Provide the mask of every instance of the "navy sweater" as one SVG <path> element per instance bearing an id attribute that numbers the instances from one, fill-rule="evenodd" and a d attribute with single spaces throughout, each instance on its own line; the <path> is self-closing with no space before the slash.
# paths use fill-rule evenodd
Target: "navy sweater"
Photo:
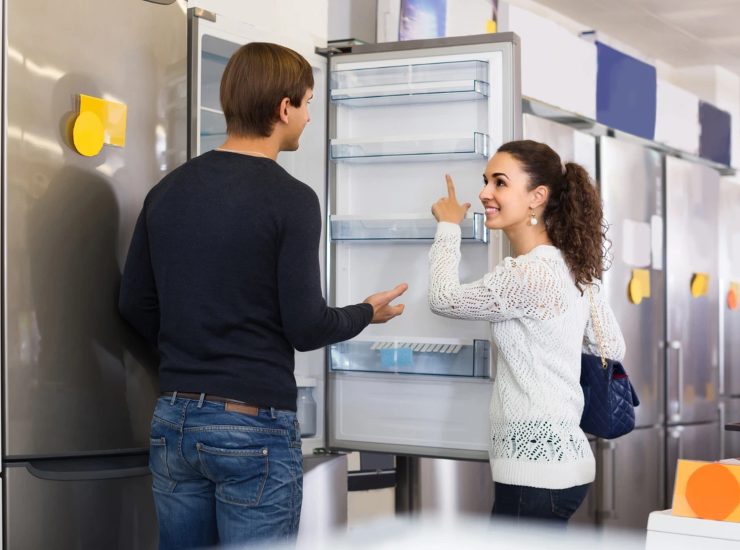
<path id="1" fill-rule="evenodd" d="M 119 306 L 122 315 L 160 351 L 160 391 L 205 392 L 264 407 L 295 410 L 294 348 L 304 352 L 354 337 L 370 323 L 374 309 L 367 303 L 338 308 L 328 307 L 321 293 L 318 250 L 321 230 L 321 217 L 318 198 L 311 188 L 292 177 L 273 160 L 234 153 L 211 151 L 187 162 L 162 179 L 148 194 L 135 228 L 122 279 Z"/>

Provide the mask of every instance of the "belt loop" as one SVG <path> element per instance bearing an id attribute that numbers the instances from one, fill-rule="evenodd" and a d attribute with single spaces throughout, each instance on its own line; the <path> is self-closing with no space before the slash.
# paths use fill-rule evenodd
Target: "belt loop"
<path id="1" fill-rule="evenodd" d="M 201 394 L 200 392 L 200 397 L 198 403 L 197 408 L 201 408 L 203 404 L 205 397 L 206 394 L 202 392 Z"/>
<path id="2" fill-rule="evenodd" d="M 170 403 L 170 405 L 174 405 L 177 395 L 178 392 L 176 391 L 174 391 L 171 398 Z"/>
<path id="3" fill-rule="evenodd" d="M 274 419 L 278 418 L 277 417 L 276 410 L 274 407 L 270 407 L 271 418 Z"/>

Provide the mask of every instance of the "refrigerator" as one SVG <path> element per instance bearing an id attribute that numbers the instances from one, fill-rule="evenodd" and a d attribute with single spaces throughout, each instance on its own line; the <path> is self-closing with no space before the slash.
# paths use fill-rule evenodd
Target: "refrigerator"
<path id="1" fill-rule="evenodd" d="M 147 458 L 149 419 L 158 393 L 154 353 L 117 314 L 117 292 L 129 241 L 146 192 L 170 170 L 185 160 L 186 91 L 186 15 L 180 4 L 162 5 L 138 0 L 125 2 L 9 0 L 3 2 L 3 75 L 2 184 L 3 204 L 2 519 L 3 543 L 7 548 L 155 548 L 157 535 Z M 88 115 L 82 95 L 93 97 L 107 108 L 119 104 L 115 121 L 97 113 L 102 149 L 86 157 L 77 152 L 77 123 Z M 124 120 L 119 117 L 121 103 L 127 106 Z M 117 139 L 123 121 L 125 142 Z"/>
<path id="2" fill-rule="evenodd" d="M 720 288 L 718 230 L 720 174 L 712 168 L 668 155 L 665 160 L 666 316 L 665 374 L 666 380 L 666 505 L 670 507 L 677 459 L 715 460 L 719 458 L 722 429 L 719 420 L 719 373 L 720 361 L 719 302 Z"/>
<path id="3" fill-rule="evenodd" d="M 623 364 L 640 398 L 640 406 L 636 408 L 635 430 L 615 440 L 597 440 L 597 498 L 596 519 L 604 528 L 623 527 L 644 529 L 650 512 L 664 508 L 664 380 L 665 302 L 666 298 L 663 223 L 663 158 L 661 154 L 638 143 L 603 136 L 598 138 L 598 182 L 608 229 L 607 234 L 610 264 L 603 276 L 603 288 L 624 336 L 626 348 Z"/>
<path id="4" fill-rule="evenodd" d="M 400 301 L 406 304 L 405 314 L 384 325 L 371 325 L 356 338 L 314 352 L 297 354 L 295 372 L 299 393 L 310 393 L 317 405 L 316 419 L 299 411 L 304 455 L 351 451 L 370 451 L 412 457 L 478 460 L 482 470 L 466 471 L 466 478 L 480 479 L 479 471 L 488 471 L 489 405 L 494 375 L 495 354 L 488 323 L 449 320 L 431 314 L 427 302 L 428 254 L 436 228 L 430 205 L 446 192 L 444 173 L 454 176 L 460 198 L 476 205 L 487 159 L 501 143 L 520 137 L 519 38 L 509 33 L 315 50 L 313 45 L 292 37 L 265 32 L 197 8 L 189 16 L 189 156 L 200 154 L 221 144 L 225 136 L 225 125 L 218 101 L 218 87 L 227 59 L 240 45 L 252 41 L 276 41 L 301 53 L 314 68 L 315 85 L 310 118 L 297 152 L 280 154 L 277 161 L 318 193 L 325 222 L 321 258 L 328 303 L 339 306 L 359 302 L 374 292 L 407 282 L 410 288 Z M 481 277 L 509 252 L 503 238 L 486 230 L 482 209 L 474 207 L 463 224 L 462 280 Z M 435 475 L 422 467 L 417 476 Z"/>
<path id="5" fill-rule="evenodd" d="M 740 296 L 740 183 L 736 179 L 722 178 L 720 183 L 719 252 L 720 269 L 719 290 L 720 345 L 719 388 L 721 411 L 720 427 L 723 428 L 725 423 L 740 422 L 740 308 L 737 303 Z M 721 458 L 740 458 L 740 433 L 722 430 L 721 449 Z"/>

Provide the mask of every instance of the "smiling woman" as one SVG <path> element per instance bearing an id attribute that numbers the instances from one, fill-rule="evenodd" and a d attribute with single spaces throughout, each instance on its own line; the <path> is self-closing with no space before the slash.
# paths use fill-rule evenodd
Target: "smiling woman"
<path id="1" fill-rule="evenodd" d="M 597 354 L 594 326 L 600 327 L 604 356 L 620 361 L 624 355 L 624 340 L 616 320 L 600 289 L 604 235 L 601 202 L 584 169 L 575 163 L 562 164 L 559 156 L 547 145 L 531 141 L 505 143 L 490 160 L 483 175 L 484 187 L 479 196 L 485 210 L 487 228 L 503 230 L 516 253 L 477 281 L 462 285 L 459 280 L 460 242 L 460 222 L 471 205 L 458 203 L 452 179 L 447 175 L 448 196 L 433 204 L 432 211 L 439 223 L 430 256 L 429 305 L 436 314 L 460 319 L 489 321 L 498 350 L 497 375 L 491 405 L 491 437 L 489 453 L 496 494 L 495 515 L 537 518 L 566 522 L 581 504 L 595 475 L 594 457 L 580 423 L 584 404 L 580 381 L 580 351 Z M 594 317 L 583 290 L 593 285 Z"/>

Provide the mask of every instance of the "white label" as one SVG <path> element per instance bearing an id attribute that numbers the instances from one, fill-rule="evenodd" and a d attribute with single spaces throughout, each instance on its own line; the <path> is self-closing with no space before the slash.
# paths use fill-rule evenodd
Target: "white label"
<path id="1" fill-rule="evenodd" d="M 625 263 L 633 267 L 649 267 L 651 260 L 651 227 L 649 223 L 625 219 L 623 226 L 622 238 L 623 242 L 622 251 L 622 258 Z"/>

